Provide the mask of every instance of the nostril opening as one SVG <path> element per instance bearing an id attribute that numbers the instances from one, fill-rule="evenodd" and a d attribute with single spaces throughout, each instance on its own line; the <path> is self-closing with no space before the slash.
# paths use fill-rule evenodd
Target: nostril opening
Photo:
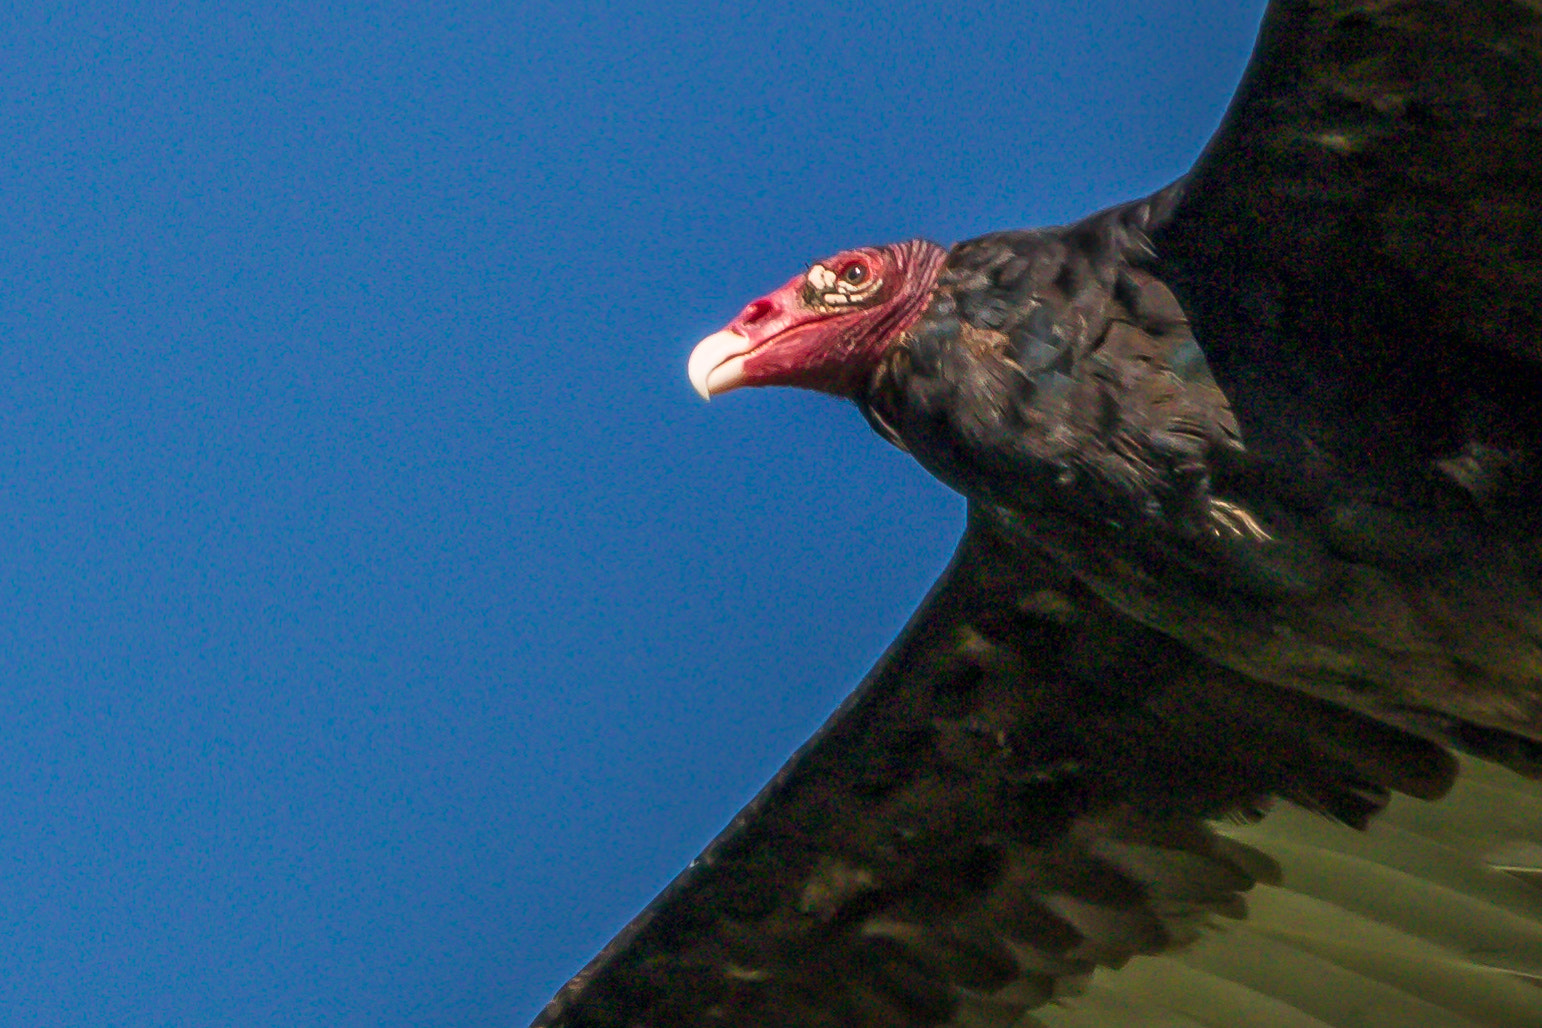
<path id="1" fill-rule="evenodd" d="M 741 317 L 742 324 L 750 325 L 762 319 L 771 313 L 772 305 L 764 299 L 759 299 L 747 306 Z"/>

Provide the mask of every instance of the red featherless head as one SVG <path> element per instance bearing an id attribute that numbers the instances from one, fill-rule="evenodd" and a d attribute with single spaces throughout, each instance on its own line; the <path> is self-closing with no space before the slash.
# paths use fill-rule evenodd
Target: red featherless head
<path id="1" fill-rule="evenodd" d="M 849 250 L 818 262 L 779 289 L 749 304 L 727 327 L 699 342 L 689 358 L 688 371 L 691 383 L 705 399 L 744 386 L 789 385 L 850 397 L 857 397 L 885 350 L 915 322 L 929 301 L 945 251 L 929 241 L 917 240 L 887 246 Z"/>

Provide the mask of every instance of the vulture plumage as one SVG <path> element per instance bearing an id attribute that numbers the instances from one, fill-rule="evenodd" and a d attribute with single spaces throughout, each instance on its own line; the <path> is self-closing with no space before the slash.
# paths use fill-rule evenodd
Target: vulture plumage
<path id="1" fill-rule="evenodd" d="M 689 375 L 703 395 L 767 383 L 808 387 L 851 399 L 880 434 L 970 501 L 969 525 L 953 563 L 886 656 L 832 718 L 689 868 L 558 994 L 535 1023 L 543 1028 L 1105 1025 L 1542 1025 L 1542 248 L 1542 6 L 1534 0 L 1277 0 L 1225 123 L 1191 173 L 1172 187 L 1066 227 L 992 234 L 944 249 L 926 240 L 851 250 L 817 262 L 696 347 Z"/>

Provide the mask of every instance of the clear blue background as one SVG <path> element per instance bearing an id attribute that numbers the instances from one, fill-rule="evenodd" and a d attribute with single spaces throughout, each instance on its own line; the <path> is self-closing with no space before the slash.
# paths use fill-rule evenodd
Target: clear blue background
<path id="1" fill-rule="evenodd" d="M 1189 166 L 1220 117 L 1250 48 L 1260 3 L 641 4 L 580 2 L 416 5 L 40 4 L 0 20 L 0 986 L 0 1022 L 19 1025 L 520 1025 L 702 846 L 830 711 L 891 639 L 948 558 L 963 507 L 831 399 L 776 390 L 700 403 L 683 378 L 689 345 L 813 259 L 850 245 L 1060 222 L 1162 185 Z"/>

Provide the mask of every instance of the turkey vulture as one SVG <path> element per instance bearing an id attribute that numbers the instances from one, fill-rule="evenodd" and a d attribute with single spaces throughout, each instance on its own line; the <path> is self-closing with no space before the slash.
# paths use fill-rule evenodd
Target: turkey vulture
<path id="1" fill-rule="evenodd" d="M 969 525 L 951 566 L 871 675 L 705 852 L 547 1005 L 536 1026 L 1004 1026 L 1021 1024 L 1542 1025 L 1542 317 L 1542 10 L 1531 0 L 1279 0 L 1268 9 L 1250 67 L 1222 127 L 1191 174 L 1156 194 L 1060 228 L 995 233 L 945 249 L 925 240 L 853 249 L 816 262 L 696 347 L 688 373 L 704 396 L 752 385 L 799 385 L 853 400 L 878 433 L 970 500 Z"/>

